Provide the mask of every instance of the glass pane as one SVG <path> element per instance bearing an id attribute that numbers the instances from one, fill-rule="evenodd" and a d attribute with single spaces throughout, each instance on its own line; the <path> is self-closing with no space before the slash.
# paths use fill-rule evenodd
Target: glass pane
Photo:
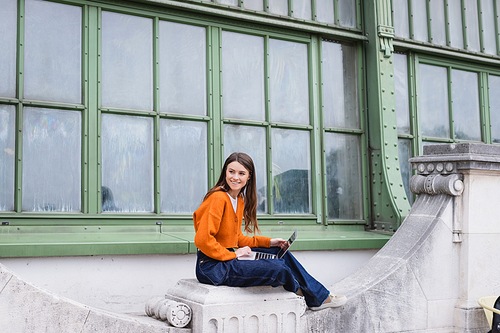
<path id="1" fill-rule="evenodd" d="M 335 23 L 334 16 L 334 2 L 330 0 L 316 0 L 316 17 L 317 21 L 324 23 L 334 24 Z"/>
<path id="2" fill-rule="evenodd" d="M 159 45 L 160 87 L 160 108 L 161 112 L 192 114 L 197 115 L 207 115 L 207 90 L 206 67 L 206 30 L 205 28 L 169 22 L 164 21 L 160 21 L 159 25 L 160 41 Z"/>
<path id="3" fill-rule="evenodd" d="M 152 118 L 106 114 L 102 114 L 101 137 L 102 171 L 101 181 L 102 185 L 102 212 L 153 212 L 153 176 L 154 172 L 153 149 L 153 123 Z"/>
<path id="4" fill-rule="evenodd" d="M 81 211 L 81 141 L 82 121 L 81 113 L 77 111 L 70 111 L 25 107 L 23 114 L 23 143 L 22 192 L 22 211 L 43 211 L 76 212 Z"/>
<path id="5" fill-rule="evenodd" d="M 264 10 L 263 0 L 245 0 L 244 3 L 244 8 L 253 10 L 262 11 Z"/>
<path id="6" fill-rule="evenodd" d="M 490 113 L 491 131 L 492 139 L 494 143 L 500 143 L 500 77 L 496 76 L 490 75 L 488 81 L 489 87 L 488 91 L 489 93 L 489 107 Z"/>
<path id="7" fill-rule="evenodd" d="M 467 43 L 468 41 L 467 49 L 470 50 L 480 52 L 479 29 L 478 17 L 477 6 L 477 0 L 465 0 L 465 7 L 467 34 Z"/>
<path id="8" fill-rule="evenodd" d="M 16 57 L 17 35 L 17 1 L 13 0 L 0 0 L 0 27 L 0 50 L 3 50 L 0 53 L 0 96 L 7 97 L 16 97 Z"/>
<path id="9" fill-rule="evenodd" d="M 452 92 L 453 114 L 453 119 L 455 134 L 455 138 L 461 140 L 481 140 L 480 110 L 479 105 L 479 98 L 478 75 L 477 73 L 453 69 L 452 72 Z"/>
<path id="10" fill-rule="evenodd" d="M 484 52 L 488 54 L 497 55 L 496 38 L 495 32 L 494 13 L 494 9 L 493 0 L 481 0 L 481 9 L 483 38 L 483 42 Z"/>
<path id="11" fill-rule="evenodd" d="M 433 66 L 424 64 L 419 64 L 419 108 L 420 122 L 422 130 L 422 134 L 426 136 L 446 138 L 450 138 L 449 118 L 448 95 L 448 88 L 447 69 L 444 67 Z"/>
<path id="12" fill-rule="evenodd" d="M 427 0 L 412 0 L 413 29 L 414 33 L 413 39 L 427 42 L 428 40 L 427 15 L 427 11 L 426 4 Z"/>
<path id="13" fill-rule="evenodd" d="M 305 131 L 299 131 L 274 128 L 272 132 L 273 190 L 273 204 L 275 213 L 295 214 L 304 213 L 311 213 L 311 164 L 310 141 L 310 133 Z"/>
<path id="14" fill-rule="evenodd" d="M 407 59 L 406 55 L 402 54 L 398 54 L 394 53 L 394 66 L 395 88 L 396 109 L 397 117 L 397 124 L 399 133 L 404 133 L 409 134 L 410 132 L 409 101 L 408 81 L 407 64 Z"/>
<path id="15" fill-rule="evenodd" d="M 208 189 L 207 125 L 205 123 L 176 120 L 161 119 L 160 122 L 160 152 L 161 212 L 176 213 L 193 213 L 201 203 Z"/>
<path id="16" fill-rule="evenodd" d="M 73 6 L 45 1 L 27 0 L 25 12 L 24 94 L 25 98 L 38 100 L 74 103 L 82 103 L 81 90 L 81 77 L 82 11 L 81 7 Z"/>
<path id="17" fill-rule="evenodd" d="M 293 3 L 293 16 L 296 18 L 311 20 L 312 16 L 311 4 L 311 0 L 294 0 Z"/>
<path id="18" fill-rule="evenodd" d="M 269 12 L 275 14 L 281 15 L 288 16 L 288 0 L 271 0 L 273 1 L 269 1 Z"/>
<path id="19" fill-rule="evenodd" d="M 356 0 L 338 0 L 339 2 L 338 6 L 339 14 L 340 25 L 343 26 L 347 27 L 356 28 Z"/>
<path id="20" fill-rule="evenodd" d="M 464 48 L 463 41 L 463 35 L 462 12 L 462 7 L 461 0 L 448 0 L 449 14 L 449 22 L 450 26 L 449 29 L 451 46 L 458 48 Z"/>
<path id="21" fill-rule="evenodd" d="M 16 118 L 15 107 L 10 105 L 0 105 L 0 188 L 2 189 L 0 192 L 0 211 L 14 211 L 15 161 L 15 130 Z"/>
<path id="22" fill-rule="evenodd" d="M 238 6 L 238 0 L 217 0 L 217 3 L 228 5 L 234 6 Z"/>
<path id="23" fill-rule="evenodd" d="M 102 106 L 135 109 L 152 110 L 153 106 L 152 67 L 152 32 L 153 24 L 151 19 L 103 11 L 102 16 L 102 100 Z"/>
<path id="24" fill-rule="evenodd" d="M 258 199 L 257 213 L 268 213 L 267 194 L 267 170 L 266 166 L 267 162 L 266 157 L 266 132 L 265 128 L 253 127 L 247 126 L 229 125 L 225 124 L 224 127 L 224 157 L 227 158 L 232 152 L 243 152 L 247 154 L 253 159 L 256 170 L 256 180 Z"/>
<path id="25" fill-rule="evenodd" d="M 412 157 L 411 154 L 411 141 L 404 139 L 399 139 L 398 142 L 399 158 L 400 170 L 404 188 L 406 193 L 406 197 L 410 203 L 413 203 L 413 196 L 410 191 L 409 184 L 410 179 L 412 176 L 412 168 L 411 163 L 407 161 Z"/>
<path id="26" fill-rule="evenodd" d="M 361 157 L 360 139 L 359 136 L 334 133 L 326 133 L 325 136 L 326 179 L 327 183 L 328 219 L 363 219 Z"/>
<path id="27" fill-rule="evenodd" d="M 409 32 L 408 9 L 408 0 L 392 0 L 393 8 L 393 12 L 394 10 L 393 16 L 395 32 L 395 36 L 405 38 L 410 38 Z"/>
<path id="28" fill-rule="evenodd" d="M 325 126 L 330 127 L 359 128 L 358 94 L 357 69 L 357 51 L 355 46 L 322 41 L 322 66 L 323 88 L 323 99 Z"/>
<path id="29" fill-rule="evenodd" d="M 264 38 L 253 36 L 223 31 L 222 34 L 222 67 L 223 89 L 223 112 L 225 118 L 233 118 L 255 120 L 265 120 L 265 102 L 264 79 Z"/>
<path id="30" fill-rule="evenodd" d="M 303 44 L 285 41 L 269 39 L 270 57 L 270 88 L 271 110 L 271 117 L 272 121 L 291 123 L 309 124 L 309 99 L 307 45 Z"/>
<path id="31" fill-rule="evenodd" d="M 442 45 L 446 45 L 445 19 L 445 14 L 444 9 L 445 7 L 444 0 L 430 0 L 431 19 L 432 43 Z"/>

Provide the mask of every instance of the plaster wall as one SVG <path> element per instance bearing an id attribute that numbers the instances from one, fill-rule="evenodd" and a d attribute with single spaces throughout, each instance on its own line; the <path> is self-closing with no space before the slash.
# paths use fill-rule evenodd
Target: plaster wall
<path id="1" fill-rule="evenodd" d="M 0 262 L 13 271 L 20 277 L 42 288 L 60 296 L 91 306 L 119 313 L 143 313 L 145 303 L 150 297 L 163 295 L 181 279 L 195 279 L 194 271 L 196 254 L 166 254 L 160 255 L 93 256 L 69 257 L 13 258 L 2 258 Z M 293 251 L 294 255 L 298 258 L 308 271 L 326 286 L 331 285 L 363 266 L 378 250 L 351 250 L 349 251 Z"/>

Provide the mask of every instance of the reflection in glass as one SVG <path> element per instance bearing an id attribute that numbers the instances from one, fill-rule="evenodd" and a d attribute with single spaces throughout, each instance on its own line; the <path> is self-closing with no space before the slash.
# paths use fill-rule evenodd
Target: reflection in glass
<path id="1" fill-rule="evenodd" d="M 407 64 L 407 58 L 405 54 L 400 54 L 394 53 L 394 67 L 395 89 L 396 108 L 398 132 L 403 133 L 409 134 L 410 132 L 409 101 L 408 81 Z"/>
<path id="2" fill-rule="evenodd" d="M 289 214 L 311 213 L 311 163 L 310 140 L 310 133 L 306 131 L 300 131 L 274 128 L 272 131 L 272 154 L 273 200 L 274 212 L 278 214 L 280 213 Z"/>
<path id="3" fill-rule="evenodd" d="M 488 82 L 489 90 L 488 88 L 489 98 L 489 107 L 490 115 L 491 131 L 492 141 L 495 143 L 500 143 L 500 77 L 498 76 L 489 75 Z"/>
<path id="4" fill-rule="evenodd" d="M 0 32 L 0 51 L 0 74 L 0 96 L 7 97 L 16 97 L 16 60 L 17 38 L 17 1 L 13 0 L 0 0 Z M 1 200 L 0 202 L 0 208 L 2 207 Z"/>
<path id="5" fill-rule="evenodd" d="M 455 133 L 455 138 L 461 140 L 472 140 L 481 141 L 481 130 L 480 117 L 479 98 L 478 75 L 477 73 L 453 69 L 452 72 L 452 92 L 453 114 L 453 121 Z"/>
<path id="6" fill-rule="evenodd" d="M 0 211 L 14 211 L 14 196 L 15 162 L 15 130 L 16 118 L 15 107 L 10 105 L 0 105 L 0 188 L 2 189 L 0 192 Z"/>
<path id="7" fill-rule="evenodd" d="M 448 0 L 449 24 L 450 42 L 452 47 L 460 48 L 464 48 L 463 41 L 463 35 L 462 12 L 462 7 L 461 0 Z"/>
<path id="8" fill-rule="evenodd" d="M 412 0 L 413 29 L 414 34 L 413 39 L 427 42 L 428 40 L 427 15 L 427 11 L 426 4 L 427 0 Z"/>
<path id="9" fill-rule="evenodd" d="M 263 11 L 264 9 L 263 0 L 245 0 L 244 3 L 244 8 L 259 11 Z"/>
<path id="10" fill-rule="evenodd" d="M 339 15 L 340 25 L 346 27 L 356 28 L 356 1 L 354 0 L 338 0 Z"/>
<path id="11" fill-rule="evenodd" d="M 41 211 L 74 212 L 81 211 L 81 142 L 82 120 L 81 113 L 77 111 L 65 111 L 49 109 L 25 107 L 23 113 L 23 147 L 22 184 L 22 211 Z"/>
<path id="12" fill-rule="evenodd" d="M 266 155 L 266 133 L 265 128 L 234 125 L 226 125 L 224 127 L 224 160 L 233 152 L 243 152 L 247 154 L 253 159 L 256 171 L 256 180 L 258 199 L 257 213 L 268 213 L 267 194 L 267 170 L 266 166 L 267 162 Z"/>
<path id="13" fill-rule="evenodd" d="M 399 158 L 399 162 L 402 180 L 406 195 L 406 197 L 410 203 L 413 203 L 413 196 L 410 191 L 409 185 L 410 179 L 412 176 L 412 168 L 411 163 L 407 161 L 412 157 L 411 154 L 411 140 L 403 139 L 399 139 L 398 142 Z"/>
<path id="14" fill-rule="evenodd" d="M 419 64 L 419 105 L 420 121 L 423 135 L 433 137 L 450 138 L 449 118 L 448 95 L 448 89 L 447 70 L 445 67 L 441 67 L 423 64 Z"/>
<path id="15" fill-rule="evenodd" d="M 162 112 L 200 115 L 207 115 L 206 68 L 206 28 L 163 21 L 160 21 L 159 26 L 160 41 L 159 45 L 160 87 L 160 109 Z"/>
<path id="16" fill-rule="evenodd" d="M 483 42 L 484 52 L 488 54 L 497 55 L 497 50 L 496 43 L 494 9 L 493 0 L 481 0 L 481 12 L 482 22 Z"/>
<path id="17" fill-rule="evenodd" d="M 334 133 L 326 133 L 325 137 L 326 179 L 327 183 L 328 219 L 363 219 L 362 194 L 361 149 L 359 136 Z"/>
<path id="18" fill-rule="evenodd" d="M 153 106 L 152 67 L 152 32 L 153 24 L 151 19 L 103 11 L 102 18 L 102 105 L 109 107 L 148 110 L 152 110 Z"/>
<path id="19" fill-rule="evenodd" d="M 101 145 L 102 164 L 101 177 L 102 186 L 107 188 L 112 194 L 114 202 L 102 207 L 102 212 L 153 212 L 153 123 L 152 118 L 107 114 L 102 114 Z"/>
<path id="20" fill-rule="evenodd" d="M 222 71 L 223 93 L 223 113 L 225 118 L 232 118 L 254 120 L 265 120 L 264 65 L 264 39 L 260 37 L 223 31 L 222 34 Z"/>
<path id="21" fill-rule="evenodd" d="M 359 128 L 358 94 L 357 69 L 357 56 L 356 47 L 352 45 L 336 43 L 322 41 L 322 66 L 323 88 L 323 100 L 325 125 L 328 127 Z"/>
<path id="22" fill-rule="evenodd" d="M 479 28 L 478 16 L 477 5 L 477 0 L 465 0 L 466 29 L 467 31 L 467 50 L 477 51 L 478 52 L 480 51 Z"/>
<path id="23" fill-rule="evenodd" d="M 303 19 L 307 20 L 311 20 L 312 19 L 311 0 L 294 0 L 293 3 L 293 17 Z"/>
<path id="24" fill-rule="evenodd" d="M 334 2 L 330 0 L 316 0 L 316 18 L 318 22 L 333 24 L 335 23 L 334 14 Z"/>
<path id="25" fill-rule="evenodd" d="M 430 4 L 431 19 L 432 43 L 442 45 L 446 45 L 445 17 L 445 5 L 444 0 L 434 0 L 429 2 Z"/>
<path id="26" fill-rule="evenodd" d="M 269 40 L 270 58 L 270 88 L 271 110 L 271 117 L 272 121 L 291 123 L 309 124 L 309 95 L 307 45 L 299 43 L 271 39 Z"/>
<path id="27" fill-rule="evenodd" d="M 206 123 L 166 119 L 160 119 L 160 171 L 161 213 L 193 213 L 201 203 L 208 189 L 207 144 L 207 127 Z"/>
<path id="28" fill-rule="evenodd" d="M 269 12 L 275 14 L 286 16 L 288 16 L 288 0 L 271 0 L 273 1 L 269 1 Z"/>
<path id="29" fill-rule="evenodd" d="M 394 0 L 392 3 L 394 12 L 393 16 L 395 32 L 395 36 L 405 38 L 410 38 L 409 31 L 408 6 L 408 0 Z"/>
<path id="30" fill-rule="evenodd" d="M 81 45 L 82 8 L 78 7 L 46 1 L 27 0 L 25 12 L 24 93 L 25 98 L 37 100 L 74 103 L 82 104 L 81 89 Z"/>

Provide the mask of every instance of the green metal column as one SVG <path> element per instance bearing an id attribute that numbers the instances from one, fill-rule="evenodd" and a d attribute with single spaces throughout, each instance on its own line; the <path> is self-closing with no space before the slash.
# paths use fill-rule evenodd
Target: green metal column
<path id="1" fill-rule="evenodd" d="M 393 56 L 393 46 L 394 30 L 391 11 L 391 0 L 372 0 L 364 2 L 365 32 L 370 41 L 366 44 L 366 64 L 367 86 L 369 145 L 370 150 L 372 211 L 373 227 L 378 230 L 395 231 L 409 212 L 410 206 L 404 188 L 399 165 L 397 126 Z"/>

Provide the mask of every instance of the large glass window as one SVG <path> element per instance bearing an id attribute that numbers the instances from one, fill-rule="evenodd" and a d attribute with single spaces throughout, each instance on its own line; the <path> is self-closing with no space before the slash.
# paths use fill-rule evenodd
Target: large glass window
<path id="1" fill-rule="evenodd" d="M 81 62 L 82 11 L 81 7 L 65 5 L 46 1 L 32 0 L 26 0 L 25 13 L 25 42 L 24 65 L 24 97 L 28 99 L 57 102 L 82 103 L 81 90 Z"/>
<path id="2" fill-rule="evenodd" d="M 345 134 L 342 129 L 351 129 L 358 132 L 361 126 L 357 88 L 358 83 L 357 76 L 357 48 L 352 44 L 333 42 L 324 40 L 322 44 L 322 96 L 323 118 L 326 131 L 324 139 L 325 150 L 326 184 L 328 220 L 339 219 L 358 220 L 363 218 L 362 186 L 361 153 L 361 140 L 359 135 Z"/>
<path id="3" fill-rule="evenodd" d="M 145 110 L 153 110 L 152 43 L 152 30 L 153 26 L 152 19 L 104 11 L 102 11 L 102 105 L 108 107 Z"/>
<path id="4" fill-rule="evenodd" d="M 81 113 L 77 111 L 71 111 L 26 107 L 23 111 L 23 132 L 22 211 L 52 211 L 75 212 L 81 211 Z"/>
<path id="5" fill-rule="evenodd" d="M 16 93 L 16 57 L 17 19 L 17 1 L 13 0 L 0 0 L 0 8 L 3 8 L 0 12 L 0 39 L 0 66 L 0 96 L 7 97 L 14 97 Z"/>
<path id="6" fill-rule="evenodd" d="M 10 105 L 0 105 L 0 188 L 3 188 L 0 192 L 0 211 L 14 211 L 14 191 L 15 169 L 15 117 L 15 107 Z"/>
<path id="7" fill-rule="evenodd" d="M 161 213 L 189 213 L 194 212 L 202 201 L 205 194 L 208 190 L 207 185 L 208 174 L 207 155 L 207 128 L 206 123 L 200 122 L 166 119 L 161 119 L 160 122 L 160 171 Z"/>
<path id="8" fill-rule="evenodd" d="M 424 64 L 419 64 L 419 108 L 421 129 L 424 136 L 444 138 L 450 137 L 449 111 L 448 94 L 448 76 L 446 67 L 441 67 Z"/>
<path id="9" fill-rule="evenodd" d="M 488 85 L 489 99 L 489 109 L 491 125 L 492 142 L 496 143 L 500 143 L 500 76 L 489 75 Z"/>
<path id="10" fill-rule="evenodd" d="M 102 114 L 102 123 L 101 147 L 102 155 L 102 212 L 153 212 L 153 204 L 153 118 L 108 114 Z"/>
<path id="11" fill-rule="evenodd" d="M 200 115 L 207 115 L 206 64 L 206 28 L 170 22 L 160 21 L 159 26 L 160 32 L 159 55 L 160 69 L 159 73 L 160 99 L 160 109 L 162 112 Z M 171 46 L 176 44 L 176 48 Z"/>
<path id="12" fill-rule="evenodd" d="M 360 109 L 359 79 L 361 42 L 355 42 L 358 27 L 357 16 L 361 1 L 214 1 L 203 5 L 227 9 L 227 5 L 262 11 L 277 20 L 277 15 L 292 16 L 295 23 L 320 20 L 321 29 L 341 29 L 353 37 L 350 42 L 324 40 L 317 34 L 279 27 L 271 29 L 255 22 L 246 26 L 189 14 L 142 10 L 139 14 L 132 8 L 102 3 L 97 6 L 70 5 L 66 2 L 31 0 L 0 0 L 0 27 L 5 30 L 0 37 L 0 166 L 0 211 L 28 221 L 26 212 L 43 213 L 46 218 L 61 221 L 69 215 L 83 224 L 89 214 L 100 215 L 99 222 L 147 224 L 164 218 L 173 225 L 192 223 L 192 214 L 216 180 L 223 160 L 234 151 L 246 151 L 255 161 L 259 220 L 268 224 L 291 220 L 294 224 L 325 223 L 341 219 L 345 223 L 363 223 L 365 134 Z"/>

